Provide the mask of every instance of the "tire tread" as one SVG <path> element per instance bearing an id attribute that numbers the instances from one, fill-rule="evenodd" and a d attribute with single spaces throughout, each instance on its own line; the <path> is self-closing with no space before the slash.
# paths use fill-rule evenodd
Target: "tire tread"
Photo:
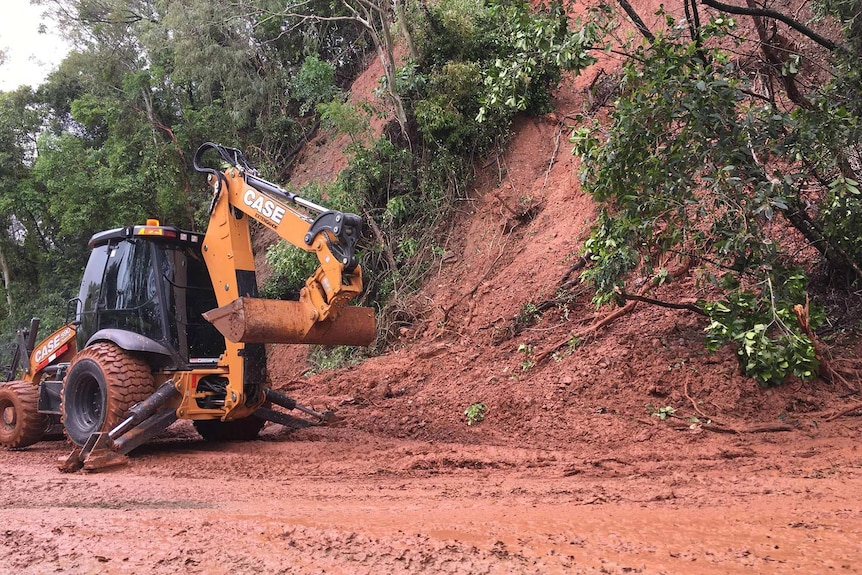
<path id="1" fill-rule="evenodd" d="M 16 427 L 8 434 L 5 429 L 0 431 L 0 446 L 10 449 L 15 449 L 25 447 L 39 442 L 43 437 L 49 421 L 46 416 L 38 412 L 39 391 L 37 387 L 30 382 L 21 380 L 17 380 L 0 384 L 0 399 L 3 403 L 10 402 L 16 411 Z"/>
<path id="2" fill-rule="evenodd" d="M 143 359 L 132 356 L 111 342 L 98 342 L 88 347 L 77 354 L 71 363 L 67 374 L 72 374 L 76 364 L 86 360 L 91 360 L 99 366 L 105 379 L 107 397 L 104 422 L 98 431 L 108 431 L 123 421 L 129 408 L 150 396 L 155 390 L 154 379 L 149 366 Z M 65 394 L 66 384 L 64 383 L 61 399 L 61 411 L 65 419 Z"/>

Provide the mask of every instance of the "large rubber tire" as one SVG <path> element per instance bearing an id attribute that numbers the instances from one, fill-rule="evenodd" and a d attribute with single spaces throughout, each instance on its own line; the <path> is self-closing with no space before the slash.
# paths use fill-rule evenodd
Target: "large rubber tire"
<path id="1" fill-rule="evenodd" d="M 22 381 L 13 381 L 0 384 L 0 443 L 3 447 L 12 449 L 25 447 L 40 442 L 48 426 L 48 420 L 46 416 L 38 412 L 38 403 L 39 397 L 38 388 L 30 382 Z"/>
<path id="2" fill-rule="evenodd" d="M 150 368 L 146 362 L 130 355 L 112 343 L 99 342 L 83 350 L 73 359 L 64 382 L 61 398 L 61 411 L 66 433 L 70 440 L 78 445 L 83 445 L 94 432 L 107 432 L 124 420 L 130 407 L 152 395 L 156 388 Z"/>
<path id="3" fill-rule="evenodd" d="M 210 420 L 197 420 L 193 421 L 194 427 L 204 440 L 209 441 L 249 441 L 255 439 L 266 423 L 265 420 L 252 416 L 244 418 L 230 421 Z"/>

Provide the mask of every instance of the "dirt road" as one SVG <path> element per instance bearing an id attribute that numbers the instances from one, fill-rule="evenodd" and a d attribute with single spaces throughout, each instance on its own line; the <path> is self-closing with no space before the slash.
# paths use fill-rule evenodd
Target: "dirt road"
<path id="1" fill-rule="evenodd" d="M 187 424 L 180 424 L 160 441 L 137 452 L 129 466 L 100 474 L 60 474 L 54 462 L 69 450 L 63 442 L 46 442 L 20 452 L 0 452 L 0 532 L 3 542 L 0 570 L 3 574 L 86 573 L 326 574 L 379 573 L 858 573 L 862 567 L 862 508 L 858 496 L 862 483 L 862 458 L 851 444 L 833 441 L 828 434 L 775 444 L 747 439 L 697 438 L 697 457 L 675 460 L 673 446 L 622 454 L 423 442 L 385 438 L 350 429 L 311 429 L 289 433 L 268 426 L 260 441 L 217 446 L 199 441 Z"/>

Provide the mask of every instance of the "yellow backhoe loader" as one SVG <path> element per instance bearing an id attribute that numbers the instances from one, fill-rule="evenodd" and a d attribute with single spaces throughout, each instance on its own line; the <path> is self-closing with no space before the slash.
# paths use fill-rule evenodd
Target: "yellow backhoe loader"
<path id="1" fill-rule="evenodd" d="M 265 343 L 313 343 L 331 345 L 369 345 L 376 335 L 373 309 L 347 305 L 362 291 L 362 271 L 354 250 L 363 225 L 358 215 L 326 209 L 261 178 L 239 150 L 205 142 L 194 155 L 194 169 L 207 175 L 213 194 L 206 234 L 185 231 L 151 220 L 144 224 L 96 233 L 89 242 L 91 252 L 75 304 L 74 320 L 37 344 L 38 319 L 18 334 L 18 349 L 0 389 L 0 446 L 19 449 L 63 430 L 77 448 L 60 465 L 61 470 L 98 469 L 124 463 L 129 452 L 157 435 L 177 419 L 190 419 L 202 437 L 209 440 L 253 439 L 268 420 L 287 425 L 318 424 L 330 419 L 331 413 L 320 413 L 267 386 Z M 297 301 L 259 299 L 248 218 L 256 219 L 295 247 L 316 254 L 320 266 L 306 282 Z M 203 155 L 214 151 L 224 168 L 205 167 Z M 296 419 L 274 406 L 303 411 L 306 417 Z"/>

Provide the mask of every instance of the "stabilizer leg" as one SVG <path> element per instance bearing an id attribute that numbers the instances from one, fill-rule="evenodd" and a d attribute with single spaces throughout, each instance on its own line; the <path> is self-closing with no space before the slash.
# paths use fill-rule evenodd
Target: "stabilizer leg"
<path id="1" fill-rule="evenodd" d="M 265 392 L 267 401 L 290 410 L 296 409 L 318 420 L 311 423 L 315 425 L 333 424 L 339 420 L 334 412 L 330 410 L 323 412 L 319 412 L 309 407 L 297 403 L 296 400 L 282 393 L 269 388 Z M 263 415 L 257 415 L 262 410 L 268 412 L 273 410 L 262 408 L 255 413 L 258 417 L 279 423 L 278 419 L 271 419 Z M 280 414 L 295 420 L 298 419 L 282 414 Z"/>
<path id="2" fill-rule="evenodd" d="M 58 467 L 62 472 L 72 472 L 80 470 L 95 471 L 125 464 L 129 460 L 126 456 L 130 451 L 156 436 L 176 420 L 176 405 L 180 397 L 173 381 L 169 379 L 155 393 L 145 400 L 129 408 L 129 417 L 108 432 L 97 432 L 91 435 L 84 445 L 75 449 L 69 456 L 61 460 Z"/>
<path id="3" fill-rule="evenodd" d="M 62 458 L 58 466 L 59 470 L 63 472 L 74 472 L 84 468 L 93 469 L 97 466 L 102 469 L 126 464 L 126 457 L 114 450 L 114 443 L 108 432 L 98 432 L 91 435 L 85 444 L 74 449 L 66 458 Z"/>

